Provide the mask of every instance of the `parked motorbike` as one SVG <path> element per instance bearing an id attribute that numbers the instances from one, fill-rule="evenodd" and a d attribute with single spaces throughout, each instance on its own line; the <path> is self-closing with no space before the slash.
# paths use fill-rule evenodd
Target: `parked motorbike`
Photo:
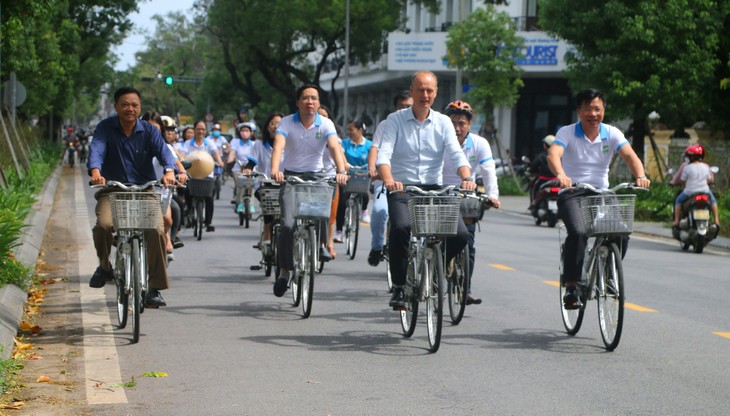
<path id="1" fill-rule="evenodd" d="M 679 227 L 673 229 L 673 234 L 674 238 L 680 241 L 680 246 L 683 251 L 689 250 L 690 246 L 693 247 L 693 251 L 698 254 L 703 252 L 704 248 L 711 241 L 717 237 L 720 228 L 715 223 L 712 213 L 710 194 L 701 192 L 690 195 L 687 201 L 682 205 L 682 215 L 679 223 Z M 712 168 L 713 173 L 717 173 L 719 169 L 713 166 Z"/>

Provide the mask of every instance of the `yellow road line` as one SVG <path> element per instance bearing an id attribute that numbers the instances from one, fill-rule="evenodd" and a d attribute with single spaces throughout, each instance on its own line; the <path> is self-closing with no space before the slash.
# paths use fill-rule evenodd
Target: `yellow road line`
<path id="1" fill-rule="evenodd" d="M 627 302 L 624 304 L 625 308 L 630 309 L 636 311 L 650 313 L 657 312 L 656 310 L 631 303 Z M 544 280 L 543 283 L 556 287 L 560 287 L 559 281 L 549 280 Z"/>
<path id="2" fill-rule="evenodd" d="M 730 339 L 730 332 L 713 332 L 713 334 L 729 339 Z"/>
<path id="3" fill-rule="evenodd" d="M 657 312 L 656 310 L 638 305 L 632 303 L 626 302 L 625 302 L 624 306 L 629 309 L 641 312 L 646 312 L 650 313 Z"/>
<path id="4" fill-rule="evenodd" d="M 514 269 L 508 266 L 500 264 L 487 264 L 490 266 L 501 270 L 511 271 L 515 270 Z"/>

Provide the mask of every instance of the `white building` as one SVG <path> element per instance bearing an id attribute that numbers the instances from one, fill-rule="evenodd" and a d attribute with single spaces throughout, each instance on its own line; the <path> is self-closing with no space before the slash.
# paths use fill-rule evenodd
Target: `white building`
<path id="1" fill-rule="evenodd" d="M 388 37 L 388 49 L 378 62 L 350 66 L 347 116 L 337 118 L 340 125 L 360 116 L 369 126 L 374 126 L 391 112 L 393 97 L 397 92 L 408 88 L 411 75 L 418 70 L 432 70 L 439 78 L 439 92 L 433 108 L 441 111 L 448 102 L 459 98 L 456 69 L 448 69 L 442 58 L 446 53 L 447 29 L 455 22 L 462 20 L 478 7 L 483 7 L 483 2 L 476 0 L 442 0 L 441 10 L 438 15 L 430 13 L 423 7 L 409 3 L 403 10 L 407 18 L 405 31 L 391 32 Z M 497 134 L 515 157 L 523 155 L 534 156 L 542 150 L 541 141 L 545 135 L 555 133 L 559 127 L 575 120 L 573 96 L 562 73 L 565 67 L 564 56 L 568 45 L 540 31 L 537 13 L 537 0 L 512 0 L 508 6 L 499 6 L 498 10 L 507 12 L 514 19 L 518 34 L 526 40 L 525 58 L 518 62 L 524 71 L 522 76 L 525 86 L 521 89 L 518 103 L 512 108 L 497 108 L 494 114 Z M 345 77 L 341 74 L 335 84 L 339 106 L 337 114 L 343 114 Z M 335 72 L 322 74 L 321 85 L 329 85 Z M 475 131 L 479 130 L 483 117 L 478 117 L 473 124 Z M 462 91 L 469 90 L 468 79 L 464 79 Z"/>

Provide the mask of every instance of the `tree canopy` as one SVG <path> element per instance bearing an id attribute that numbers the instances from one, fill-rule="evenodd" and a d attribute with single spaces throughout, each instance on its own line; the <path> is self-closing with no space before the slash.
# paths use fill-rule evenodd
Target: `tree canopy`
<path id="1" fill-rule="evenodd" d="M 600 2 L 578 2 L 571 0 L 541 0 L 539 6 L 541 27 L 549 33 L 566 40 L 576 48 L 565 56 L 568 64 L 567 78 L 573 90 L 591 87 L 602 89 L 608 96 L 609 113 L 613 118 L 630 117 L 634 120 L 634 147 L 642 155 L 646 118 L 651 111 L 659 112 L 663 122 L 674 127 L 683 127 L 711 114 L 707 91 L 719 88 L 719 80 L 714 82 L 716 69 L 723 63 L 718 56 L 721 38 L 728 36 L 723 23 L 727 17 L 730 6 L 727 2 L 711 0 L 608 0 Z"/>

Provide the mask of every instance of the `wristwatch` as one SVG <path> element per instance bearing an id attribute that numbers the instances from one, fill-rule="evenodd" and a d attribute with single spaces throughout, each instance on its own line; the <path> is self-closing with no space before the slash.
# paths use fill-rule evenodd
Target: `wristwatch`
<path id="1" fill-rule="evenodd" d="M 172 168 L 166 168 L 164 171 L 164 173 L 172 172 L 176 171 Z"/>
<path id="2" fill-rule="evenodd" d="M 337 174 L 347 174 L 347 171 L 345 170 L 341 171 L 337 171 Z"/>
<path id="3" fill-rule="evenodd" d="M 466 177 L 461 180 L 463 181 L 470 182 L 474 182 L 474 181 L 473 177 L 469 176 L 470 177 Z"/>

